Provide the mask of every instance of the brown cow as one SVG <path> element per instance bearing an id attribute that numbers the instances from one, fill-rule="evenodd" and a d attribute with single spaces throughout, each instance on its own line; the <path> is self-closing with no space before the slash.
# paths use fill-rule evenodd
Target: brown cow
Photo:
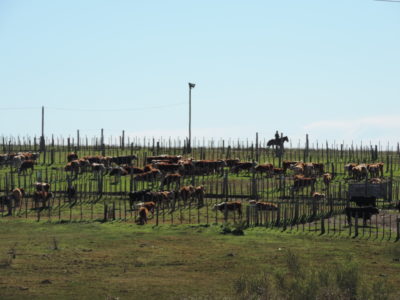
<path id="1" fill-rule="evenodd" d="M 179 195 L 183 201 L 185 206 L 188 202 L 189 198 L 190 200 L 195 191 L 195 188 L 191 185 L 187 186 L 185 186 L 181 187 L 179 191 Z"/>
<path id="2" fill-rule="evenodd" d="M 261 174 L 266 173 L 264 174 L 268 176 L 272 174 L 273 174 L 274 167 L 273 166 L 271 163 L 267 163 L 265 164 L 261 164 L 255 167 L 254 170 L 256 174 Z"/>
<path id="3" fill-rule="evenodd" d="M 306 187 L 310 186 L 312 189 L 313 190 L 315 185 L 316 179 L 317 178 L 301 177 L 300 178 L 296 178 L 294 181 L 293 190 L 297 191 Z"/>
<path id="4" fill-rule="evenodd" d="M 160 175 L 161 177 L 161 173 L 159 170 L 155 169 L 148 171 L 141 174 L 137 174 L 134 178 L 135 181 L 151 181 L 156 180 Z"/>
<path id="5" fill-rule="evenodd" d="M 379 163 L 375 163 L 377 164 L 368 164 L 367 167 L 368 171 L 370 175 L 370 177 L 379 177 L 381 168 L 381 164 Z M 383 168 L 383 163 L 382 165 L 382 170 Z"/>
<path id="6" fill-rule="evenodd" d="M 179 185 L 180 187 L 180 181 L 182 176 L 179 174 L 167 174 L 161 181 L 161 189 L 165 186 L 169 187 L 171 183 L 176 183 L 178 187 Z"/>
<path id="7" fill-rule="evenodd" d="M 366 164 L 361 164 L 352 168 L 352 172 L 353 178 L 357 180 L 361 180 L 367 177 L 368 175 L 368 169 Z"/>
<path id="8" fill-rule="evenodd" d="M 242 214 L 242 203 L 239 201 L 236 201 L 232 202 L 223 202 L 215 205 L 213 209 L 214 211 L 219 210 L 220 212 L 231 211 L 238 211 L 238 214 L 241 218 Z"/>

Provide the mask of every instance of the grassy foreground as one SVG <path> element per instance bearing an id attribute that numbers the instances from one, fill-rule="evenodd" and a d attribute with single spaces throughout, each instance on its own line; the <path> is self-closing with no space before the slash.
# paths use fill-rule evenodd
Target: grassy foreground
<path id="1" fill-rule="evenodd" d="M 111 223 L 76 223 L 54 224 L 50 223 L 0 219 L 0 299 L 229 299 L 236 298 L 237 285 L 244 277 L 251 280 L 266 271 L 285 272 L 288 251 L 295 253 L 302 263 L 310 267 L 334 268 L 336 263 L 345 263 L 351 257 L 352 263 L 358 266 L 366 284 L 372 286 L 377 282 L 385 282 L 389 286 L 397 287 L 400 283 L 400 246 L 396 243 L 366 241 L 279 232 L 261 228 L 247 229 L 244 236 L 222 235 L 220 226 L 203 227 L 186 225 L 153 227 L 149 225 L 141 227 L 131 224 L 117 222 Z"/>

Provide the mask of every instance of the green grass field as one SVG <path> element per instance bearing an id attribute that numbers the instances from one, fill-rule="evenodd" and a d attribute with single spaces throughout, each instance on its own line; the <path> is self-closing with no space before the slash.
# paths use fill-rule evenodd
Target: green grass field
<path id="1" fill-rule="evenodd" d="M 319 267 L 333 270 L 337 263 L 345 263 L 350 257 L 360 270 L 365 285 L 371 286 L 375 283 L 383 281 L 390 287 L 397 287 L 400 282 L 400 246 L 396 243 L 367 241 L 332 237 L 328 238 L 298 233 L 282 233 L 278 231 L 261 228 L 251 228 L 246 230 L 243 236 L 221 234 L 221 226 L 194 226 L 187 225 L 154 227 L 150 225 L 140 227 L 135 225 L 121 222 L 97 223 L 69 223 L 61 224 L 20 220 L 9 220 L 2 218 L 0 222 L 0 299 L 230 299 L 239 297 L 236 293 L 238 283 L 243 276 L 251 280 L 264 272 L 285 271 L 285 259 L 287 251 L 294 252 L 308 268 Z"/>

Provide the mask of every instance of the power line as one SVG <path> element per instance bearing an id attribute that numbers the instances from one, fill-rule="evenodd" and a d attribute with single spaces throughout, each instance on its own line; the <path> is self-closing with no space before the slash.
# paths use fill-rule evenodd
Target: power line
<path id="1" fill-rule="evenodd" d="M 51 107 L 45 106 L 45 109 L 64 111 L 71 111 L 92 112 L 112 112 L 133 111 L 147 110 L 174 107 L 184 105 L 187 103 L 181 102 L 179 103 L 167 104 L 163 105 L 153 106 L 144 107 L 130 108 L 117 108 L 119 109 L 111 108 L 105 108 L 101 109 L 91 108 L 76 108 L 70 107 L 72 108 L 58 107 Z M 39 106 L 37 107 L 0 107 L 0 110 L 39 110 L 42 108 Z"/>
<path id="2" fill-rule="evenodd" d="M 394 0 L 374 0 L 376 1 L 389 2 L 395 2 L 400 3 L 400 1 Z"/>
<path id="3" fill-rule="evenodd" d="M 162 105 L 145 107 L 131 108 L 122 108 L 114 109 L 116 108 L 104 109 L 83 108 L 73 108 L 53 107 L 46 107 L 44 108 L 52 110 L 71 111 L 94 112 L 112 112 L 131 111 L 135 111 L 152 109 L 156 109 L 163 108 L 180 106 L 186 104 L 186 103 L 181 102 L 179 103 Z"/>

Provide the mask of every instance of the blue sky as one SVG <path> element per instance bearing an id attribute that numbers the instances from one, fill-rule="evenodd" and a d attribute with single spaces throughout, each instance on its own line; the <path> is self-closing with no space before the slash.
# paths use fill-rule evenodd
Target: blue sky
<path id="1" fill-rule="evenodd" d="M 400 4 L 368 0 L 206 1 L 16 1 L 0 0 L 0 135 L 40 135 L 40 106 L 46 107 L 46 134 L 69 136 L 81 129 L 81 135 L 95 136 L 103 127 L 107 135 L 117 135 L 124 129 L 131 136 L 186 136 L 188 115 L 188 81 L 196 83 L 193 93 L 193 135 L 198 137 L 253 138 L 256 131 L 268 139 L 278 129 L 296 141 L 309 133 L 311 140 L 380 141 L 398 142 L 400 129 Z"/>

